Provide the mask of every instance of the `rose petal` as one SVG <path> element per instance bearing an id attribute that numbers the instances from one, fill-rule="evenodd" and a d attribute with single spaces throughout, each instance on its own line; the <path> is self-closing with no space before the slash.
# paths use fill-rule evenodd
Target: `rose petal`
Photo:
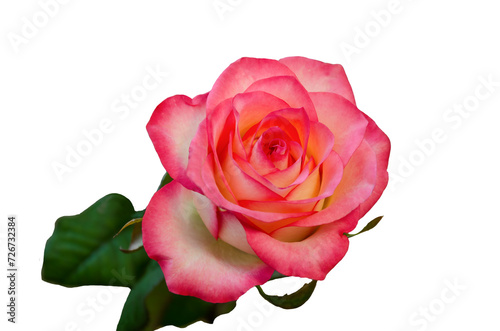
<path id="1" fill-rule="evenodd" d="M 233 153 L 245 159 L 247 159 L 248 155 L 247 154 L 241 137 L 238 133 L 238 128 L 237 128 L 233 136 L 233 142 L 232 140 L 233 148 Z M 238 118 L 237 120 L 237 125 L 238 127 Z"/>
<path id="2" fill-rule="evenodd" d="M 302 150 L 301 146 L 307 146 L 310 132 L 310 122 L 305 111 L 301 108 L 297 109 L 289 108 L 272 112 L 265 117 L 258 125 L 251 128 L 243 138 L 243 143 L 248 150 L 247 153 L 250 154 L 252 145 L 256 139 L 267 130 L 275 126 L 277 126 L 285 132 L 295 143 L 290 143 L 292 150 L 292 154 L 297 161 L 288 168 L 267 174 L 264 179 L 245 159 L 235 157 L 242 170 L 278 194 L 285 196 L 291 190 L 290 186 L 302 183 L 306 178 L 309 173 L 309 169 L 305 166 L 308 161 L 305 157 L 297 158 L 297 152 L 302 151 L 302 156 L 305 156 L 306 150 Z"/>
<path id="3" fill-rule="evenodd" d="M 201 170 L 206 160 L 208 153 L 208 143 L 207 132 L 206 119 L 201 122 L 197 131 L 190 145 L 189 150 L 189 160 L 186 172 L 187 177 L 199 188 L 195 191 L 200 193 L 202 192 L 200 188 L 203 182 L 201 175 Z"/>
<path id="4" fill-rule="evenodd" d="M 275 187 L 281 191 L 279 192 L 285 192 L 281 189 L 287 189 L 291 187 L 299 184 L 306 180 L 309 173 L 309 171 L 306 166 L 301 172 L 302 158 L 299 153 L 299 158 L 297 158 L 295 162 L 286 169 L 282 170 L 278 170 L 265 175 L 264 178 L 270 182 Z M 289 144 L 302 153 L 302 149 L 298 146 L 293 144 Z"/>
<path id="5" fill-rule="evenodd" d="M 276 111 L 269 114 L 256 125 L 255 125 L 248 130 L 243 137 L 243 143 L 248 153 L 250 153 L 252 147 L 255 141 L 267 130 L 273 127 L 278 127 L 291 138 L 291 140 L 296 142 L 301 146 L 307 146 L 308 136 L 309 138 L 310 123 L 305 112 L 302 108 L 298 109 L 293 109 L 289 108 Z M 305 151 L 303 151 L 303 155 L 305 155 Z"/>
<path id="6" fill-rule="evenodd" d="M 226 100 L 219 104 L 214 111 L 207 116 L 207 125 L 208 143 L 214 153 L 216 153 L 218 147 L 223 148 L 227 145 L 230 133 L 234 132 L 236 125 L 236 115 L 234 110 L 232 106 L 232 100 Z"/>
<path id="7" fill-rule="evenodd" d="M 193 203 L 196 210 L 205 225 L 214 238 L 218 240 L 219 234 L 219 218 L 217 213 L 218 209 L 207 197 L 199 193 L 193 192 Z"/>
<path id="8" fill-rule="evenodd" d="M 255 253 L 248 243 L 246 237 L 246 233 L 244 227 L 234 214 L 228 211 L 219 211 L 220 225 L 220 230 L 219 235 L 220 239 L 229 244 L 249 254 L 256 255 Z"/>
<path id="9" fill-rule="evenodd" d="M 278 240 L 282 242 L 298 242 L 303 240 L 310 236 L 318 227 L 302 227 L 288 226 L 276 230 L 270 233 L 271 237 Z"/>
<path id="10" fill-rule="evenodd" d="M 275 164 L 271 161 L 266 153 L 265 148 L 263 141 L 263 135 L 254 144 L 251 151 L 249 159 L 250 164 L 255 170 L 259 175 L 264 176 L 267 174 L 277 170 Z M 274 127 L 278 130 L 280 128 Z"/>
<path id="11" fill-rule="evenodd" d="M 321 226 L 311 235 L 302 241 L 296 242 L 285 242 L 278 240 L 267 234 L 248 225 L 244 225 L 247 235 L 248 242 L 255 252 L 265 263 L 284 275 L 308 278 L 319 280 L 323 280 L 327 274 L 345 255 L 347 251 L 349 243 L 348 239 L 344 234 L 354 229 L 359 219 L 359 210 L 357 209 L 344 218 Z"/>
<path id="12" fill-rule="evenodd" d="M 202 176 L 203 182 L 201 187 L 204 194 L 219 207 L 247 216 L 247 217 L 256 219 L 266 223 L 279 221 L 288 218 L 296 218 L 308 216 L 312 214 L 311 212 L 283 214 L 275 213 L 270 213 L 252 210 L 242 207 L 227 199 L 220 191 L 215 178 L 215 167 L 213 157 L 209 154 L 202 170 Z"/>
<path id="13" fill-rule="evenodd" d="M 293 142 L 289 136 L 279 127 L 271 127 L 262 134 L 254 144 L 249 159 L 250 163 L 258 173 L 264 176 L 267 174 L 277 170 L 283 170 L 288 167 L 289 153 L 288 146 Z M 278 152 L 273 152 L 269 149 L 270 143 L 275 140 L 282 142 L 281 148 Z"/>
<path id="14" fill-rule="evenodd" d="M 315 105 L 318 115 L 319 121 L 328 127 L 335 137 L 335 144 L 333 148 L 339 155 L 346 165 L 353 153 L 358 147 L 363 139 L 368 122 L 360 111 L 350 102 L 344 98 L 338 95 L 330 93 L 309 93 Z"/>
<path id="15" fill-rule="evenodd" d="M 309 139 L 307 147 L 307 156 L 314 159 L 316 165 L 320 165 L 328 156 L 332 150 L 334 145 L 334 136 L 328 127 L 321 123 L 317 122 L 311 122 L 310 125 L 311 125 Z"/>
<path id="16" fill-rule="evenodd" d="M 282 213 L 280 214 L 296 213 L 311 212 L 316 204 L 316 201 L 312 201 L 308 200 L 297 200 L 301 202 L 293 201 L 266 201 L 244 200 L 239 200 L 239 205 L 243 207 L 254 211 L 258 211 L 272 213 Z"/>
<path id="17" fill-rule="evenodd" d="M 363 141 L 359 147 L 354 153 L 344 170 L 342 179 L 336 188 L 332 196 L 325 200 L 323 210 L 306 218 L 300 220 L 293 226 L 314 226 L 328 223 L 341 218 L 345 216 L 355 209 L 371 195 L 375 186 L 377 169 L 375 153 L 367 142 Z"/>
<path id="18" fill-rule="evenodd" d="M 163 271 L 168 288 L 172 293 L 197 297 L 205 301 L 217 303 L 233 301 L 237 299 L 247 291 L 254 286 L 263 284 L 270 279 L 273 270 L 255 256 L 244 252 L 220 240 L 216 240 L 210 233 L 201 220 L 193 204 L 192 192 L 186 189 L 177 182 L 173 181 L 165 186 L 154 195 L 146 210 L 142 223 L 144 246 L 149 257 L 158 261 Z"/>
<path id="19" fill-rule="evenodd" d="M 282 197 L 285 197 L 294 187 L 292 182 L 303 177 L 302 181 L 306 179 L 309 172 L 305 172 L 300 176 L 301 166 L 301 159 L 296 160 L 294 164 L 288 168 L 282 171 L 276 171 L 265 176 L 261 176 L 248 161 L 234 154 L 234 159 L 240 169 L 247 174 L 272 191 L 278 194 Z M 276 175 L 277 180 L 273 181 L 273 175 Z M 280 182 L 281 179 L 284 182 Z M 284 184 L 281 186 L 278 184 Z"/>
<path id="20" fill-rule="evenodd" d="M 283 100 L 292 108 L 303 108 L 311 121 L 317 121 L 317 115 L 313 104 L 306 89 L 298 82 L 296 78 L 289 76 L 277 76 L 259 80 L 250 85 L 244 92 L 262 91 L 275 96 Z"/>
<path id="21" fill-rule="evenodd" d="M 369 198 L 361 204 L 361 216 L 365 215 L 379 199 L 387 185 L 388 181 L 388 174 L 387 170 L 389 157 L 391 146 L 390 141 L 386 134 L 382 131 L 379 128 L 372 119 L 365 115 L 369 123 L 365 135 L 365 139 L 376 154 L 377 164 L 377 177 L 374 190 Z"/>
<path id="22" fill-rule="evenodd" d="M 237 199 L 229 184 L 222 168 L 221 161 L 219 158 L 219 154 L 223 154 L 231 140 L 236 128 L 236 115 L 234 110 L 232 107 L 232 102 L 228 99 L 223 102 L 216 107 L 215 111 L 210 114 L 207 118 L 207 134 L 209 147 L 211 150 L 211 155 L 215 168 L 214 177 L 218 188 L 225 198 L 236 203 Z"/>
<path id="23" fill-rule="evenodd" d="M 157 152 L 164 167 L 170 175 L 173 178 L 189 189 L 196 190 L 196 186 L 186 174 L 188 163 L 190 143 L 196 134 L 200 123 L 202 122 L 205 116 L 205 105 L 207 94 L 203 94 L 191 99 L 182 95 L 176 95 L 165 100 L 157 106 L 152 116 L 147 125 L 147 130 Z"/>
<path id="24" fill-rule="evenodd" d="M 329 92 L 339 94 L 354 104 L 355 104 L 354 96 L 349 82 L 342 66 L 338 64 L 330 64 L 302 57 L 289 57 L 278 60 L 279 62 L 284 64 L 294 72 L 301 84 L 305 87 L 308 92 Z"/>
<path id="25" fill-rule="evenodd" d="M 209 94 L 207 101 L 207 115 L 211 113 L 216 106 L 224 100 L 235 96 L 236 94 L 244 92 L 250 85 L 256 81 L 267 78 L 277 76 L 295 76 L 289 68 L 275 60 L 251 58 L 241 58 L 229 66 L 218 78 Z"/>
<path id="26" fill-rule="evenodd" d="M 292 201 L 302 200 L 315 197 L 318 195 L 321 184 L 321 177 L 320 173 L 319 166 L 315 166 L 315 162 L 308 163 L 309 169 L 309 176 L 301 183 L 294 188 L 286 197 L 287 200 Z"/>
<path id="27" fill-rule="evenodd" d="M 238 205 L 253 210 L 277 213 L 292 213 L 313 211 L 318 201 L 331 196 L 343 177 L 343 165 L 338 155 L 332 150 L 330 155 L 321 166 L 316 168 L 301 185 L 299 185 L 287 196 L 285 201 L 273 201 L 263 200 L 259 201 L 251 200 L 240 200 Z M 275 230 L 277 227 L 273 227 Z"/>
<path id="28" fill-rule="evenodd" d="M 232 152 L 232 138 L 226 149 L 221 157 L 221 167 L 225 178 L 236 199 L 237 200 L 258 199 L 264 201 L 282 200 L 284 198 L 272 191 L 244 172 L 243 172 L 235 161 Z"/>
<path id="29" fill-rule="evenodd" d="M 309 191 L 302 187 L 307 181 L 297 186 L 286 198 L 290 201 L 304 201 L 303 198 L 307 201 L 317 201 L 328 197 L 332 195 L 342 179 L 344 170 L 341 159 L 335 151 L 331 151 L 325 161 L 319 166 L 314 168 L 310 176 L 308 177 L 314 177 L 316 174 L 321 177 L 320 186 L 318 189 L 318 194 L 316 195 L 305 194 L 300 191 Z"/>
<path id="30" fill-rule="evenodd" d="M 233 107 L 239 114 L 239 119 L 238 123 L 239 131 L 241 136 L 245 135 L 249 128 L 257 124 L 265 117 L 272 112 L 278 110 L 291 107 L 288 104 L 279 98 L 268 93 L 260 91 L 256 91 L 254 92 L 250 92 L 238 94 L 233 98 Z"/>
<path id="31" fill-rule="evenodd" d="M 256 228 L 270 235 L 276 231 L 280 229 L 285 228 L 296 222 L 303 217 L 295 217 L 285 218 L 277 221 L 271 222 L 264 222 L 260 220 L 247 216 L 249 221 L 240 220 L 242 224 L 247 224 Z"/>

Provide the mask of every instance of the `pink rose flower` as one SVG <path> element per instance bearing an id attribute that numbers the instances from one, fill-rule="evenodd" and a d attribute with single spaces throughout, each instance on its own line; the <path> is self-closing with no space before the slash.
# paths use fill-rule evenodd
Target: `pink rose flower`
<path id="1" fill-rule="evenodd" d="M 341 65 L 333 65 L 301 57 L 292 57 L 278 60 L 243 58 L 230 65 L 216 81 L 211 91 L 191 99 L 182 95 L 173 96 L 160 103 L 146 127 L 163 165 L 174 180 L 156 193 L 148 205 L 143 220 L 143 242 L 149 257 L 158 261 L 170 291 L 177 294 L 194 296 L 210 302 L 226 302 L 235 300 L 252 287 L 267 282 L 275 270 L 284 275 L 323 280 L 327 274 L 346 254 L 349 242 L 344 233 L 354 230 L 358 221 L 380 197 L 388 182 L 387 166 L 390 149 L 390 140 L 370 118 L 357 108 L 349 82 Z"/>

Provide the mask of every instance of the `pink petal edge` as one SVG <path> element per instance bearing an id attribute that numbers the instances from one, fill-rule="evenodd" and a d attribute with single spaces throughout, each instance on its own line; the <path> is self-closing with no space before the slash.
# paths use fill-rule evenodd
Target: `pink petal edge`
<path id="1" fill-rule="evenodd" d="M 193 190 L 197 190 L 196 186 L 186 173 L 188 165 L 190 144 L 197 132 L 199 126 L 205 117 L 205 103 L 208 94 L 204 94 L 191 99 L 186 96 L 178 95 L 168 98 L 157 106 L 146 127 L 150 137 L 164 167 L 171 177 L 178 181 L 187 188 Z"/>
<path id="2" fill-rule="evenodd" d="M 142 222 L 144 247 L 150 258 L 157 260 L 164 274 L 167 286 L 171 292 L 176 294 L 194 296 L 208 302 L 219 303 L 236 300 L 254 286 L 263 284 L 270 279 L 273 270 L 254 255 L 246 253 L 220 240 L 216 240 L 210 233 L 201 220 L 193 203 L 193 192 L 186 189 L 177 181 L 173 181 L 156 192 L 147 208 Z"/>

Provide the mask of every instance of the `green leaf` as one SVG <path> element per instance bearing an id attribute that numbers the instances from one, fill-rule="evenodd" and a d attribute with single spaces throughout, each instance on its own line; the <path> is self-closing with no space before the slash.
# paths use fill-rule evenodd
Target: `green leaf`
<path id="1" fill-rule="evenodd" d="M 132 289 L 124 306 L 117 331 L 139 331 L 154 330 L 167 325 L 171 325 L 179 327 L 185 327 L 198 321 L 203 321 L 212 324 L 216 317 L 229 312 L 233 310 L 236 305 L 236 301 L 220 304 L 215 304 L 204 301 L 194 297 L 177 295 L 169 292 L 164 280 L 162 271 L 156 261 L 151 261 L 148 265 L 145 273 Z"/>
<path id="2" fill-rule="evenodd" d="M 134 213 L 131 217 L 132 221 L 134 219 L 141 219 L 141 221 L 143 217 L 145 212 L 145 208 L 144 210 L 138 211 Z"/>
<path id="3" fill-rule="evenodd" d="M 360 234 L 364 232 L 366 232 L 372 229 L 377 226 L 384 216 L 379 216 L 371 221 L 359 232 L 355 234 L 344 234 L 349 238 L 351 238 Z"/>
<path id="4" fill-rule="evenodd" d="M 299 307 L 303 305 L 311 296 L 316 286 L 317 281 L 313 280 L 312 282 L 306 284 L 300 289 L 296 292 L 292 294 L 288 294 L 283 296 L 276 296 L 268 295 L 264 292 L 260 286 L 256 286 L 261 296 L 269 302 L 274 305 L 281 308 L 286 309 L 294 309 Z"/>
<path id="5" fill-rule="evenodd" d="M 86 285 L 97 285 L 132 286 L 138 276 L 140 276 L 149 260 L 144 250 L 140 250 L 132 254 L 123 254 L 118 248 L 128 246 L 132 233 L 132 228 L 125 229 L 119 237 L 113 237 L 131 217 L 135 212 L 131 202 L 123 196 L 118 194 L 111 194 L 102 198 L 80 214 L 73 216 L 65 216 L 57 219 L 53 234 L 46 242 L 42 272 L 42 279 L 47 282 L 72 287 Z"/>
<path id="6" fill-rule="evenodd" d="M 157 285 L 153 291 L 146 299 L 146 305 L 151 313 L 148 326 L 156 329 L 168 325 L 172 325 L 178 327 L 185 327 L 198 321 L 212 324 L 219 315 L 228 313 L 234 309 L 236 305 L 236 301 L 225 303 L 213 303 L 207 302 L 195 297 L 177 295 L 169 292 L 164 280 Z"/>
<path id="7" fill-rule="evenodd" d="M 156 262 L 151 260 L 148 264 L 144 274 L 135 284 L 128 296 L 122 311 L 121 317 L 117 327 L 117 331 L 136 330 L 147 330 L 143 327 L 147 325 L 149 317 L 145 304 L 145 300 L 147 296 L 164 278 L 160 268 Z"/>
<path id="8" fill-rule="evenodd" d="M 118 325 L 117 330 L 153 330 L 168 325 L 184 327 L 200 320 L 211 324 L 217 316 L 230 312 L 236 305 L 236 301 L 220 304 L 213 304 L 194 297 L 176 295 L 168 291 L 163 274 L 157 262 L 149 258 L 142 246 L 142 226 L 139 220 L 143 217 L 145 210 L 136 212 L 128 199 L 118 194 L 109 194 L 78 215 L 61 217 L 56 222 L 54 232 L 46 242 L 42 272 L 42 279 L 48 282 L 69 287 L 88 285 L 101 285 L 124 286 L 131 288 Z M 173 179 L 166 173 L 158 190 Z M 127 255 L 119 250 L 124 247 L 129 247 Z"/>

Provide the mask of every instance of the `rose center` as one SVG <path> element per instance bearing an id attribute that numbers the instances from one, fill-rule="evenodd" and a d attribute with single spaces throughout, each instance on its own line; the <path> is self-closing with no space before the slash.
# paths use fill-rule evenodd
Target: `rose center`
<path id="1" fill-rule="evenodd" d="M 285 140 L 276 137 L 271 139 L 268 143 L 264 144 L 264 151 L 268 158 L 274 165 L 278 169 L 282 170 L 288 167 L 289 163 L 289 155 L 288 146 Z"/>
<path id="2" fill-rule="evenodd" d="M 278 154 L 275 156 L 281 156 L 285 154 L 287 150 L 287 146 L 285 141 L 281 139 L 277 138 L 275 138 L 269 142 L 268 149 L 268 153 L 267 153 L 271 158 L 274 154 Z"/>

